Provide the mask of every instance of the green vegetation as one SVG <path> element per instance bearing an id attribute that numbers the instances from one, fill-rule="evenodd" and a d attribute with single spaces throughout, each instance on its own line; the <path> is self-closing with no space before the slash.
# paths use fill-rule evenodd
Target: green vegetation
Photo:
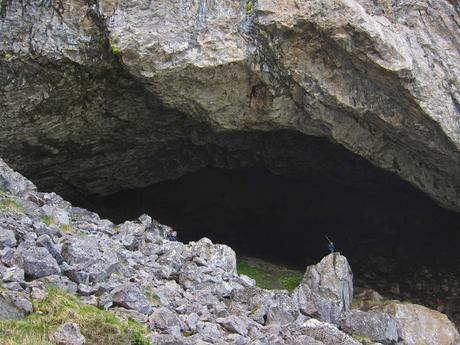
<path id="1" fill-rule="evenodd" d="M 147 287 L 143 287 L 142 290 L 143 293 L 146 298 L 149 302 L 150 304 L 158 306 L 161 305 L 161 302 L 159 297 L 151 291 L 151 289 Z"/>
<path id="2" fill-rule="evenodd" d="M 259 36 L 266 39 L 268 36 L 268 35 L 267 31 L 263 30 L 259 30 L 258 33 Z"/>
<path id="3" fill-rule="evenodd" d="M 11 54 L 5 51 L 3 53 L 3 60 L 8 62 L 9 61 L 10 61 L 12 56 L 11 55 Z"/>
<path id="4" fill-rule="evenodd" d="M 257 286 L 267 289 L 285 289 L 291 292 L 298 286 L 302 279 L 303 275 L 301 272 L 279 269 L 281 270 L 265 270 L 254 266 L 242 260 L 238 260 L 237 270 L 239 274 L 243 274 L 252 278 L 256 280 Z"/>
<path id="5" fill-rule="evenodd" d="M 41 219 L 43 222 L 44 223 L 49 226 L 53 225 L 57 223 L 55 219 L 51 216 L 47 215 L 43 215 Z"/>
<path id="6" fill-rule="evenodd" d="M 356 335 L 352 335 L 353 338 L 358 341 L 362 343 L 360 344 L 367 345 L 371 345 L 375 344 L 372 340 L 367 337 L 363 336 Z"/>
<path id="7" fill-rule="evenodd" d="M 75 232 L 75 230 L 73 226 L 69 224 L 62 224 L 59 226 L 59 230 L 62 232 L 67 233 L 71 233 Z"/>
<path id="8" fill-rule="evenodd" d="M 111 42 L 110 46 L 111 52 L 114 55 L 120 55 L 121 53 L 120 49 L 113 44 Z"/>
<path id="9" fill-rule="evenodd" d="M 12 199 L 7 198 L 0 201 L 0 212 L 5 212 L 24 213 L 24 209 L 22 206 Z"/>
<path id="10" fill-rule="evenodd" d="M 248 1 L 245 5 L 245 9 L 246 13 L 250 14 L 252 13 L 254 9 L 254 5 L 252 1 Z"/>
<path id="11" fill-rule="evenodd" d="M 52 345 L 50 338 L 59 325 L 68 322 L 74 322 L 78 324 L 82 333 L 85 337 L 87 345 L 105 344 L 116 345 L 147 345 L 151 343 L 144 336 L 146 332 L 145 327 L 131 320 L 126 321 L 107 311 L 101 310 L 93 306 L 83 304 L 74 296 L 60 291 L 54 287 L 49 287 L 47 299 L 34 303 L 34 313 L 21 320 L 0 320 L 0 339 L 2 339 L 2 345 Z"/>

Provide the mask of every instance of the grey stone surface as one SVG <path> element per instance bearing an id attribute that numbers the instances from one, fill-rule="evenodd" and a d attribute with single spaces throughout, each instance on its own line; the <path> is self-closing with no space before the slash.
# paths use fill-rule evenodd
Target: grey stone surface
<path id="1" fill-rule="evenodd" d="M 368 312 L 357 310 L 351 310 L 343 313 L 340 323 L 340 328 L 347 333 L 367 337 L 373 341 L 385 344 L 393 344 L 397 342 L 399 337 L 398 334 L 398 325 L 396 321 L 393 317 L 386 313 L 375 311 L 368 311 Z"/>
<path id="2" fill-rule="evenodd" d="M 59 248 L 57 246 L 52 240 L 49 235 L 45 234 L 44 234 L 37 238 L 37 244 L 47 249 L 50 254 L 51 254 L 58 264 L 62 264 L 64 261 L 63 257 L 61 256 Z"/>
<path id="3" fill-rule="evenodd" d="M 379 306 L 382 311 L 392 316 L 396 321 L 398 325 L 398 334 L 403 343 L 410 344 L 439 345 L 456 345 L 460 340 L 460 336 L 458 331 L 452 322 L 443 314 L 437 311 L 427 308 L 423 306 L 414 304 L 397 302 L 395 301 Z"/>
<path id="4" fill-rule="evenodd" d="M 11 291 L 0 293 L 0 319 L 5 320 L 13 320 L 22 318 L 28 313 L 32 312 L 32 304 L 20 293 Z"/>
<path id="5" fill-rule="evenodd" d="M 208 165 L 225 166 L 229 160 L 219 160 L 214 144 L 230 147 L 260 131 L 288 129 L 311 136 L 320 136 L 339 144 L 384 169 L 394 172 L 447 207 L 459 210 L 460 167 L 459 78 L 458 26 L 459 14 L 454 2 L 446 0 L 420 2 L 415 0 L 397 2 L 362 0 L 339 1 L 315 0 L 302 2 L 258 0 L 249 11 L 241 2 L 219 0 L 208 2 L 160 0 L 150 4 L 102 0 L 95 7 L 90 3 L 67 4 L 58 16 L 51 3 L 24 7 L 13 1 L 2 8 L 0 50 L 5 54 L 0 68 L 4 77 L 0 86 L 6 120 L 0 132 L 0 154 L 21 171 L 35 174 L 43 185 L 59 184 L 62 191 L 72 192 L 68 185 L 77 186 L 81 192 L 107 194 L 121 189 L 147 185 L 157 181 L 175 177 Z M 253 160 L 236 157 L 239 166 L 249 166 Z M 229 140 L 226 134 L 238 131 L 239 140 Z M 263 164 L 274 169 L 268 158 Z M 301 151 L 297 157 L 307 160 Z M 120 143 L 128 149 L 119 151 Z"/>
<path id="6" fill-rule="evenodd" d="M 353 297 L 353 275 L 346 258 L 338 253 L 332 253 L 325 257 L 317 265 L 308 266 L 301 283 L 293 292 L 293 297 L 299 307 L 300 311 L 306 315 L 328 322 L 338 325 L 342 313 L 350 309 Z"/>
<path id="7" fill-rule="evenodd" d="M 16 240 L 14 231 L 0 227 L 0 249 L 3 249 L 7 247 L 15 247 L 17 243 L 17 240 Z"/>
<path id="8" fill-rule="evenodd" d="M 175 329 L 178 331 L 185 329 L 183 323 L 180 319 L 175 313 L 168 309 L 163 307 L 155 309 L 149 317 L 149 327 L 153 330 L 168 330 Z"/>
<path id="9" fill-rule="evenodd" d="M 332 325 L 328 323 L 323 323 L 318 320 L 314 319 L 309 319 L 299 325 L 302 333 L 320 342 L 325 345 L 335 345 L 339 344 L 344 345 L 361 345 L 361 343 L 350 336 L 342 332 Z"/>
<path id="10" fill-rule="evenodd" d="M 151 307 L 149 303 L 144 295 L 136 284 L 130 283 L 125 284 L 121 285 L 112 290 L 111 295 L 113 303 L 118 306 L 124 307 L 128 309 L 133 309 L 139 311 L 140 313 L 147 314 L 151 311 Z"/>
<path id="11" fill-rule="evenodd" d="M 98 282 L 107 278 L 115 271 L 118 266 L 117 249 L 114 243 L 109 242 L 99 236 L 81 236 L 79 237 L 73 237 L 65 240 L 62 246 L 61 254 L 64 259 L 70 266 L 65 270 L 67 275 L 73 280 L 79 283 Z"/>
<path id="12" fill-rule="evenodd" d="M 86 343 L 85 338 L 81 333 L 78 324 L 69 322 L 67 323 L 61 324 L 53 335 L 53 339 L 57 344 L 64 345 L 83 345 Z"/>
<path id="13" fill-rule="evenodd" d="M 23 250 L 22 249 L 20 253 L 23 263 L 25 275 L 35 279 L 47 276 L 55 275 L 59 275 L 61 271 L 56 261 L 51 255 L 48 250 L 42 247 L 31 247 L 31 248 Z"/>
<path id="14" fill-rule="evenodd" d="M 218 318 L 217 322 L 222 324 L 223 327 L 227 330 L 233 333 L 237 333 L 245 337 L 248 333 L 249 324 L 248 320 L 246 320 L 240 317 L 233 315 L 231 315 L 221 320 L 219 319 Z"/>

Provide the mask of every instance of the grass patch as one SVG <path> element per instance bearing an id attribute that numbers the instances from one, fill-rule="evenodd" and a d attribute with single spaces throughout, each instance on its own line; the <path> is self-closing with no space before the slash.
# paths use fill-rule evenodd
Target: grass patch
<path id="1" fill-rule="evenodd" d="M 78 324 L 82 334 L 86 337 L 86 345 L 100 345 L 104 344 L 117 345 L 147 345 L 151 343 L 143 336 L 146 332 L 145 327 L 131 320 L 125 321 L 111 313 L 83 303 L 74 296 L 60 291 L 54 287 L 49 287 L 46 300 L 34 302 L 34 313 L 21 320 L 0 320 L 0 337 L 3 345 L 52 345 L 50 338 L 58 326 L 66 322 L 74 322 Z"/>
<path id="2" fill-rule="evenodd" d="M 250 14 L 252 13 L 254 9 L 254 5 L 252 1 L 248 1 L 245 5 L 245 9 L 246 13 Z"/>
<path id="3" fill-rule="evenodd" d="M 253 266 L 246 262 L 239 259 L 237 266 L 237 270 L 239 274 L 243 274 L 250 277 L 256 281 L 257 286 L 266 289 L 285 289 L 291 292 L 299 285 L 304 275 L 301 272 L 282 270 L 277 271 L 273 270 L 268 271 L 258 267 Z"/>
<path id="4" fill-rule="evenodd" d="M 24 213 L 24 209 L 22 205 L 18 204 L 17 202 L 12 199 L 7 198 L 0 201 L 0 212 L 5 212 Z"/>
<path id="5" fill-rule="evenodd" d="M 75 231 L 74 227 L 72 225 L 68 224 L 62 224 L 59 226 L 59 230 L 62 232 L 67 233 L 74 233 Z"/>
<path id="6" fill-rule="evenodd" d="M 287 290 L 291 292 L 299 285 L 302 280 L 303 276 L 301 272 L 297 274 L 293 274 L 285 276 L 280 277 L 279 280 L 282 287 L 282 288 Z"/>
<path id="7" fill-rule="evenodd" d="M 45 215 L 41 217 L 42 222 L 46 224 L 48 226 L 50 226 L 56 224 L 57 222 L 53 217 L 48 215 Z"/>
<path id="8" fill-rule="evenodd" d="M 372 340 L 367 337 L 363 336 L 356 335 L 352 335 L 353 338 L 358 341 L 362 343 L 360 344 L 367 345 L 371 345 L 375 344 Z"/>

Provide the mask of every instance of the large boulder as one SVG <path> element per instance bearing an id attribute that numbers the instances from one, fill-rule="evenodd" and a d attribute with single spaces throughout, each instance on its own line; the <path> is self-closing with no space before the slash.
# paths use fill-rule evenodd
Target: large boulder
<path id="1" fill-rule="evenodd" d="M 344 313 L 342 316 L 340 324 L 340 328 L 347 333 L 367 337 L 373 341 L 385 344 L 393 344 L 397 342 L 399 337 L 398 334 L 398 324 L 395 319 L 391 316 L 389 314 L 377 311 L 369 311 L 367 312 L 359 310 L 351 310 Z"/>
<path id="2" fill-rule="evenodd" d="M 346 258 L 338 253 L 333 253 L 323 258 L 317 265 L 308 266 L 301 283 L 293 292 L 293 298 L 302 313 L 315 318 L 338 325 L 340 321 L 341 314 L 351 308 L 353 293 L 353 274 Z"/>
<path id="3" fill-rule="evenodd" d="M 119 237 L 121 242 L 127 249 L 132 250 L 138 250 L 142 242 L 143 236 L 146 230 L 146 226 L 144 224 L 137 222 L 127 221 L 119 226 Z"/>
<path id="4" fill-rule="evenodd" d="M 28 195 L 31 191 L 35 191 L 36 187 L 30 181 L 20 174 L 14 171 L 0 158 L 0 191 L 7 192 L 17 196 L 23 196 Z"/>
<path id="5" fill-rule="evenodd" d="M 0 320 L 13 320 L 23 318 L 27 314 L 32 312 L 32 304 L 22 293 L 9 291 L 0 293 Z"/>
<path id="6" fill-rule="evenodd" d="M 460 342 L 460 336 L 454 324 L 443 314 L 439 312 L 420 305 L 396 302 L 390 302 L 379 308 L 391 316 L 397 321 L 399 332 L 399 336 L 406 345 L 458 345 Z"/>
<path id="7" fill-rule="evenodd" d="M 236 273 L 236 255 L 234 251 L 229 247 L 225 245 L 219 244 L 213 244 L 211 240 L 207 238 L 201 238 L 198 242 L 191 244 L 191 250 L 194 262 L 195 262 L 199 265 L 204 265 L 215 268 L 220 268 L 227 272 L 232 273 Z"/>
<path id="8" fill-rule="evenodd" d="M 61 272 L 60 268 L 54 257 L 50 254 L 46 248 L 40 247 L 33 247 L 25 249 L 20 249 L 20 253 L 23 264 L 25 276 L 34 279 L 54 275 L 59 275 Z"/>
<path id="9" fill-rule="evenodd" d="M 70 322 L 61 325 L 55 332 L 52 337 L 55 342 L 60 345 L 84 345 L 86 342 L 85 337 L 81 333 L 78 324 Z"/>
<path id="10" fill-rule="evenodd" d="M 17 243 L 17 240 L 16 240 L 14 231 L 0 227 L 0 249 L 3 249 L 7 247 L 15 247 Z"/>
<path id="11" fill-rule="evenodd" d="M 122 285 L 121 285 L 112 290 L 111 295 L 112 300 L 114 304 L 128 309 L 132 309 L 137 311 L 143 314 L 147 314 L 151 311 L 151 307 L 148 301 L 145 296 L 137 285 L 132 283 L 127 283 Z"/>
<path id="12" fill-rule="evenodd" d="M 171 333 L 180 333 L 180 331 L 184 329 L 184 325 L 180 318 L 179 318 L 177 314 L 166 308 L 161 307 L 154 310 L 152 314 L 149 317 L 149 327 L 153 330 L 160 330 L 167 331 Z"/>
<path id="13" fill-rule="evenodd" d="M 361 345 L 361 343 L 350 336 L 341 331 L 331 324 L 320 321 L 316 319 L 309 319 L 298 322 L 297 321 L 294 325 L 290 326 L 296 331 L 303 335 L 310 337 L 324 345 Z"/>
<path id="14" fill-rule="evenodd" d="M 70 266 L 65 269 L 65 273 L 69 278 L 78 283 L 98 282 L 107 278 L 115 271 L 118 266 L 117 248 L 114 245 L 114 243 L 98 236 L 72 236 L 64 241 L 62 247 L 61 254 L 64 259 Z"/>

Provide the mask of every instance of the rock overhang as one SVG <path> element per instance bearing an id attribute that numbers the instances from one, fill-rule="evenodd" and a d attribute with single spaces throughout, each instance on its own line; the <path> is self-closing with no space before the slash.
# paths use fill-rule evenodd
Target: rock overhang
<path id="1" fill-rule="evenodd" d="M 13 2 L 2 16 L 2 50 L 9 55 L 1 61 L 1 70 L 7 77 L 1 91 L 6 107 L 2 138 L 1 153 L 7 161 L 28 175 L 59 183 L 62 190 L 83 186 L 84 190 L 107 194 L 121 189 L 141 186 L 196 170 L 206 165 L 202 148 L 211 145 L 225 148 L 227 134 L 239 132 L 243 139 L 256 131 L 272 132 L 287 129 L 307 135 L 322 136 L 365 158 L 376 166 L 395 173 L 429 195 L 444 207 L 459 210 L 460 164 L 458 129 L 458 67 L 453 62 L 459 57 L 455 46 L 460 36 L 452 24 L 458 14 L 448 1 L 422 6 L 432 21 L 424 22 L 415 3 L 390 6 L 363 1 L 339 2 L 309 1 L 296 5 L 289 1 L 278 2 L 259 0 L 248 7 L 245 2 L 203 2 L 161 1 L 150 4 L 101 1 L 93 5 L 65 6 L 59 16 L 52 7 L 42 6 L 24 8 L 25 21 L 21 21 L 17 4 Z M 14 32 L 31 45 L 19 44 Z M 131 174 L 141 176 L 137 182 L 128 178 Z M 114 170 L 122 171 L 124 176 L 117 179 Z M 47 24 L 51 30 L 42 30 Z"/>

